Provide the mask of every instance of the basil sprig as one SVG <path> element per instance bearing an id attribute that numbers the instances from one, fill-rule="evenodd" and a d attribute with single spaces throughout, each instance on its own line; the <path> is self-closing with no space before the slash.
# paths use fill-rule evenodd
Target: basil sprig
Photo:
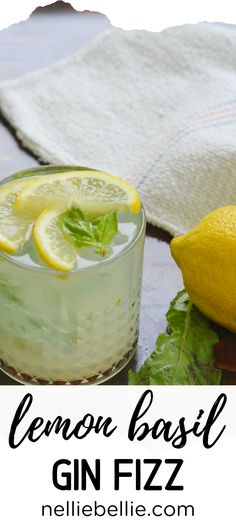
<path id="1" fill-rule="evenodd" d="M 105 256 L 110 249 L 105 246 L 110 243 L 118 231 L 118 222 L 117 211 L 113 211 L 93 219 L 86 218 L 82 211 L 78 208 L 73 207 L 60 215 L 57 219 L 57 225 L 70 242 L 77 248 L 88 247 L 93 248 L 98 255 Z"/>
<path id="2" fill-rule="evenodd" d="M 215 366 L 214 362 L 213 347 L 218 341 L 218 337 L 215 331 L 211 328 L 209 319 L 204 316 L 191 301 L 187 292 L 184 290 L 177 294 L 176 298 L 171 302 L 170 307 L 167 313 L 168 329 L 168 333 L 161 333 L 157 338 L 155 350 L 136 374 L 130 370 L 129 375 L 129 384 L 136 385 L 215 385 L 219 384 L 221 377 L 221 372 Z"/>

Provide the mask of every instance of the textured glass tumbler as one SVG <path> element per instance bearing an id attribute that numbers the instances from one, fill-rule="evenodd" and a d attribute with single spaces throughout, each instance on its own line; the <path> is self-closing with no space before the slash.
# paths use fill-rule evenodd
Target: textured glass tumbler
<path id="1" fill-rule="evenodd" d="M 17 381 L 29 384 L 97 384 L 110 378 L 123 368 L 131 358 L 136 346 L 138 337 L 144 239 L 145 235 L 145 215 L 142 208 L 139 221 L 134 238 L 118 255 L 93 265 L 64 274 L 45 267 L 43 269 L 18 263 L 16 259 L 1 252 L 0 256 L 0 361 L 1 369 Z M 5 180 L 3 184 L 29 176 L 66 172 L 78 169 L 78 167 L 41 167 L 22 172 Z"/>

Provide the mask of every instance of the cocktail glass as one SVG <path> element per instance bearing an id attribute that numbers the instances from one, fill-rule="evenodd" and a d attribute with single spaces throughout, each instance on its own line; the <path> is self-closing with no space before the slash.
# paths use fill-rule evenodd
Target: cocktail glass
<path id="1" fill-rule="evenodd" d="M 121 370 L 128 362 L 134 353 L 138 337 L 144 239 L 145 233 L 145 214 L 143 209 L 134 217 L 135 234 L 119 254 L 107 259 L 103 258 L 93 265 L 77 269 L 65 274 L 51 269 L 45 266 L 33 266 L 13 256 L 0 252 L 0 364 L 3 371 L 17 381 L 28 384 L 97 384 L 109 379 Z M 4 180 L 1 185 L 23 178 L 76 170 L 79 167 L 63 166 L 45 166 L 20 172 Z M 123 229 L 125 229 L 125 217 L 123 217 Z"/>

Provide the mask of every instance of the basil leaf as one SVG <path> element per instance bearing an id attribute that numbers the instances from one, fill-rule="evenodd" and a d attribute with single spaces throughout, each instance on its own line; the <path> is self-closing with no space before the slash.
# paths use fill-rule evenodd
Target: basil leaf
<path id="1" fill-rule="evenodd" d="M 80 237 L 91 238 L 94 242 L 94 231 L 91 225 L 91 224 L 81 221 L 82 222 L 73 224 L 75 223 L 64 222 L 63 225 L 64 229 L 69 231 L 72 235 Z"/>
<path id="2" fill-rule="evenodd" d="M 97 241 L 103 244 L 104 245 L 108 244 L 113 238 L 116 234 L 118 230 L 118 225 L 117 212 L 113 211 L 103 216 L 99 219 L 99 223 L 94 225 L 94 230 Z"/>
<path id="3" fill-rule="evenodd" d="M 87 219 L 79 208 L 72 208 L 59 216 L 57 220 L 57 224 L 60 229 L 68 240 L 75 246 L 79 248 L 87 247 L 94 248 L 95 252 L 103 256 L 108 252 L 108 248 L 105 247 L 114 237 L 118 230 L 118 221 L 117 212 L 113 211 L 107 214 L 100 216 L 93 220 Z"/>
<path id="4" fill-rule="evenodd" d="M 63 224 L 60 228 L 67 239 L 77 248 L 89 247 L 93 247 L 95 248 L 97 244 L 92 237 L 91 237 L 85 233 L 84 233 L 82 229 L 76 231 L 76 232 Z"/>
<path id="5" fill-rule="evenodd" d="M 82 211 L 78 208 L 73 207 L 69 209 L 64 213 L 60 216 L 63 220 L 63 221 L 67 221 L 68 223 L 72 222 L 74 223 L 82 221 L 80 220 L 84 221 L 85 219 L 85 217 Z"/>
<path id="6" fill-rule="evenodd" d="M 167 313 L 168 329 L 168 333 L 163 333 L 158 336 L 155 350 L 137 373 L 129 370 L 129 384 L 144 385 L 215 385 L 219 384 L 221 377 L 221 372 L 215 368 L 214 363 L 213 346 L 218 342 L 218 337 L 214 330 L 210 327 L 210 322 L 192 303 L 186 291 L 184 290 L 177 294 L 176 298 L 172 301 L 169 309 Z"/>

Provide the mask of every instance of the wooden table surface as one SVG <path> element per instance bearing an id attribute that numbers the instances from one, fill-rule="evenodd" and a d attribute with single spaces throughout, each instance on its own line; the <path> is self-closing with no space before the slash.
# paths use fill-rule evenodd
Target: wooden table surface
<path id="1" fill-rule="evenodd" d="M 109 28 L 109 21 L 105 16 L 95 13 L 77 13 L 70 8 L 58 9 L 50 7 L 38 9 L 27 21 L 13 26 L 0 32 L 0 81 L 17 77 L 22 74 L 35 70 L 67 56 L 84 46 L 96 35 Z M 170 236 L 164 232 L 148 225 L 145 247 L 143 285 L 139 344 L 133 365 L 136 369 L 153 350 L 158 334 L 166 329 L 166 323 L 165 314 L 168 308 L 170 301 L 183 286 L 181 274 L 171 257 L 168 243 Z M 0 120 L 0 179 L 24 168 L 38 165 L 37 161 L 26 151 L 22 149 L 5 122 Z M 108 384 L 127 384 L 127 368 L 117 376 L 109 381 Z M 224 375 L 224 383 L 236 384 L 235 374 Z M 0 372 L 0 384 L 17 384 Z"/>

